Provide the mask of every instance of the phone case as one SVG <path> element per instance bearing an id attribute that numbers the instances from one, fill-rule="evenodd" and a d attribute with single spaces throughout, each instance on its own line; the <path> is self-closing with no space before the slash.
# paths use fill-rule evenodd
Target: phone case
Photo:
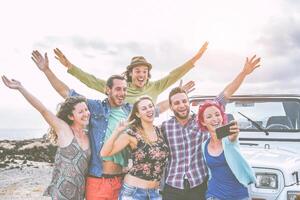
<path id="1" fill-rule="evenodd" d="M 216 134 L 218 139 L 222 139 L 222 138 L 232 134 L 229 130 L 230 130 L 230 126 L 234 125 L 235 124 L 231 122 L 231 123 L 225 125 L 217 128 L 216 130 Z"/>

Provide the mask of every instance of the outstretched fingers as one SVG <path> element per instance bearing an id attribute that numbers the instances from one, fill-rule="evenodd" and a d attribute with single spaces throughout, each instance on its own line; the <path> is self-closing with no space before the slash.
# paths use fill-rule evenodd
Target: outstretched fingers
<path id="1" fill-rule="evenodd" d="M 4 84 L 8 87 L 8 81 L 9 81 L 5 75 L 2 75 L 1 78 Z"/>
<path id="2" fill-rule="evenodd" d="M 195 82 L 194 81 L 190 81 L 188 82 L 182 86 L 182 89 L 188 94 L 195 90 Z"/>
<path id="3" fill-rule="evenodd" d="M 246 73 L 247 74 L 251 73 L 253 71 L 257 68 L 260 67 L 260 63 L 261 59 L 260 57 L 256 57 L 256 55 L 252 56 L 249 60 L 248 56 L 246 59 L 244 70 Z"/>
<path id="4" fill-rule="evenodd" d="M 55 57 L 57 60 L 63 59 L 66 60 L 66 58 L 62 52 L 61 53 L 60 49 L 56 48 L 54 49 Z"/>
<path id="5" fill-rule="evenodd" d="M 21 85 L 19 81 L 12 79 L 11 80 L 9 79 L 4 75 L 1 76 L 3 82 L 7 87 L 12 89 L 16 89 Z"/>

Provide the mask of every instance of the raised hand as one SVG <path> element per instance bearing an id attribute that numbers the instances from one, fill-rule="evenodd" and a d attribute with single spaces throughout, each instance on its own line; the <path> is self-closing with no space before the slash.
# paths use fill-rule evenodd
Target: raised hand
<path id="1" fill-rule="evenodd" d="M 119 133 L 119 134 L 125 130 L 126 130 L 126 128 L 130 125 L 135 122 L 135 119 L 129 122 L 124 120 L 122 120 L 120 121 L 115 130 L 117 130 L 115 131 Z"/>
<path id="2" fill-rule="evenodd" d="M 231 131 L 229 132 L 233 134 L 228 136 L 229 138 L 232 142 L 236 141 L 239 134 L 239 127 L 237 121 L 234 120 L 233 122 L 235 123 L 231 126 L 230 127 L 229 131 Z"/>
<path id="3" fill-rule="evenodd" d="M 243 72 L 247 75 L 253 72 L 253 70 L 254 70 L 260 66 L 260 57 L 258 58 L 257 59 L 255 54 L 254 57 L 253 55 L 249 61 L 249 58 L 247 57 L 244 65 Z"/>
<path id="4" fill-rule="evenodd" d="M 49 69 L 49 63 L 47 55 L 47 53 L 44 54 L 44 58 L 42 55 L 39 51 L 36 50 L 32 52 L 32 57 L 31 57 L 32 59 L 40 70 L 44 72 L 45 71 L 48 69 Z"/>
<path id="5" fill-rule="evenodd" d="M 8 88 L 13 89 L 20 89 L 22 86 L 20 82 L 16 80 L 12 79 L 11 80 L 7 78 L 7 77 L 3 75 L 4 76 L 1 76 L 3 82 Z"/>
<path id="6" fill-rule="evenodd" d="M 195 64 L 202 56 L 206 50 L 208 45 L 208 44 L 207 40 L 202 46 L 195 56 L 191 59 L 192 63 Z"/>
<path id="7" fill-rule="evenodd" d="M 58 48 L 55 48 L 54 50 L 55 56 L 56 54 L 55 58 L 63 65 L 69 69 L 72 68 L 73 65 L 72 64 L 65 56 Z"/>
<path id="8" fill-rule="evenodd" d="M 188 94 L 195 90 L 195 83 L 194 81 L 190 81 L 186 83 L 183 85 L 183 81 L 181 79 L 180 82 L 179 87 L 180 87 Z"/>

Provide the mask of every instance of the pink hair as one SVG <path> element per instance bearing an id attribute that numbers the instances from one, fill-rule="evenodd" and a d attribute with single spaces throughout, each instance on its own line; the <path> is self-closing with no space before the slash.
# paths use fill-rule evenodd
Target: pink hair
<path id="1" fill-rule="evenodd" d="M 219 109 L 223 120 L 222 124 L 225 125 L 227 122 L 227 115 L 226 115 L 224 110 L 224 106 L 222 105 L 218 102 L 210 100 L 205 100 L 203 104 L 199 106 L 198 113 L 198 126 L 199 126 L 201 131 L 208 131 L 206 126 L 204 126 L 200 123 L 203 122 L 204 122 L 204 117 L 203 115 L 205 110 L 209 107 L 213 106 Z"/>

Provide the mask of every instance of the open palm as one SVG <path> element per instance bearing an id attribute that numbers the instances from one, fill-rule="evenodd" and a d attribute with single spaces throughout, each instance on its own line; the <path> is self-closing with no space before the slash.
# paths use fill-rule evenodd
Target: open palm
<path id="1" fill-rule="evenodd" d="M 47 54 L 46 52 L 43 58 L 42 54 L 38 51 L 36 50 L 32 52 L 32 57 L 31 57 L 32 59 L 41 71 L 44 71 L 48 69 L 49 67 L 49 63 L 47 55 Z"/>
<path id="2" fill-rule="evenodd" d="M 208 45 L 208 42 L 205 42 L 197 53 L 192 59 L 193 64 L 195 64 L 202 56 L 206 50 Z"/>
<path id="3" fill-rule="evenodd" d="M 7 87 L 11 89 L 18 89 L 22 87 L 21 83 L 19 81 L 12 79 L 11 80 L 7 78 L 7 77 L 3 75 L 1 78 L 2 78 L 2 80 Z"/>
<path id="4" fill-rule="evenodd" d="M 54 52 L 56 56 L 55 57 L 60 63 L 69 69 L 73 66 L 72 65 L 71 63 L 61 51 L 57 48 L 53 50 L 55 51 Z"/>
<path id="5" fill-rule="evenodd" d="M 260 57 L 258 58 L 257 59 L 255 54 L 254 56 L 252 56 L 250 60 L 249 60 L 248 56 L 246 59 L 243 71 L 248 75 L 249 74 L 253 72 L 253 70 L 254 70 L 260 66 Z"/>

